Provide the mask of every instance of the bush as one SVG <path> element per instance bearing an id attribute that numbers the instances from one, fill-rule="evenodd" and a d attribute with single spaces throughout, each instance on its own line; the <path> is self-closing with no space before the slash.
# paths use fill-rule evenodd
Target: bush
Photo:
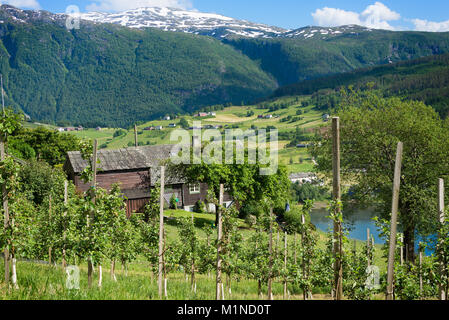
<path id="1" fill-rule="evenodd" d="M 177 209 L 178 203 L 176 200 L 177 199 L 175 195 L 176 194 L 172 194 L 171 198 L 170 199 L 170 209 Z"/>
<path id="2" fill-rule="evenodd" d="M 262 206 L 256 201 L 251 200 L 246 202 L 245 202 L 240 210 L 239 217 L 240 218 L 245 220 L 246 222 L 246 218 L 251 215 L 252 216 L 256 217 L 256 219 L 262 215 L 263 215 L 264 211 Z"/>
<path id="3" fill-rule="evenodd" d="M 249 214 L 245 217 L 245 223 L 249 225 L 250 229 L 251 228 L 257 223 L 257 219 L 256 216 Z"/>
<path id="4" fill-rule="evenodd" d="M 195 205 L 193 209 L 194 212 L 197 213 L 205 213 L 207 212 L 205 203 L 201 200 L 198 200 Z"/>

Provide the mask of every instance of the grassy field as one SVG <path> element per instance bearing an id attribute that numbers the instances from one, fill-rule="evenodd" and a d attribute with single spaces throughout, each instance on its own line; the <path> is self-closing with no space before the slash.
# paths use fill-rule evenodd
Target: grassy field
<path id="1" fill-rule="evenodd" d="M 314 110 L 314 106 L 301 107 L 301 102 L 307 97 L 284 97 L 265 104 L 263 109 L 257 106 L 232 106 L 220 111 L 216 111 L 216 116 L 203 118 L 188 116 L 181 116 L 186 119 L 190 126 L 193 126 L 194 121 L 200 121 L 203 126 L 208 125 L 218 125 L 223 126 L 222 132 L 227 128 L 238 128 L 244 130 L 256 127 L 260 129 L 264 129 L 271 126 L 277 128 L 280 133 L 294 131 L 297 127 L 310 130 L 319 127 L 323 125 L 322 116 L 321 112 Z M 148 122 L 137 127 L 138 131 L 138 143 L 145 145 L 168 144 L 174 144 L 178 141 L 170 141 L 171 133 L 176 129 L 167 127 L 172 123 L 177 124 L 176 130 L 180 128 L 179 124 L 180 118 L 172 120 L 160 120 Z M 69 132 L 81 138 L 98 139 L 100 148 L 114 149 L 123 148 L 130 146 L 134 146 L 134 130 L 126 130 L 122 129 L 124 134 L 114 137 L 114 133 L 120 129 L 108 128 L 103 128 L 102 130 L 88 129 L 81 131 Z M 285 164 L 290 172 L 308 172 L 313 171 L 314 166 L 310 155 L 306 149 L 288 148 L 285 146 L 291 141 L 279 141 L 279 159 L 280 163 Z M 286 103 L 290 104 L 287 108 L 269 112 L 272 105 Z M 302 111 L 301 117 L 304 117 L 299 121 L 281 121 L 289 116 L 296 118 L 298 110 Z M 151 131 L 143 129 L 152 126 L 162 126 L 163 130 L 159 131 L 155 130 Z M 39 124 L 25 123 L 25 127 L 32 128 L 39 126 Z M 272 119 L 258 119 L 259 114 L 260 116 L 273 115 Z M 248 112 L 252 112 L 255 114 L 247 118 Z M 48 125 L 43 125 L 47 127 L 55 129 L 56 127 Z"/>

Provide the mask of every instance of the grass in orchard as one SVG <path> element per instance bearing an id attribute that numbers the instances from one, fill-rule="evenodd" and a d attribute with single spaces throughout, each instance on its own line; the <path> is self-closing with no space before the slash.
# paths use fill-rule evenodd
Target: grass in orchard
<path id="1" fill-rule="evenodd" d="M 61 266 L 52 266 L 20 261 L 17 264 L 19 289 L 7 289 L 2 281 L 0 285 L 0 300 L 159 300 L 158 291 L 157 274 L 152 274 L 147 263 L 137 262 L 130 264 L 127 274 L 119 268 L 116 272 L 117 282 L 113 281 L 107 268 L 103 268 L 103 283 L 101 288 L 98 287 L 98 268 L 95 268 L 92 290 L 87 287 L 87 267 L 82 264 L 81 269 L 79 290 L 74 289 L 70 290 L 66 288 L 66 278 Z M 215 274 L 204 275 L 196 274 L 196 294 L 192 289 L 190 279 L 182 272 L 168 274 L 167 280 L 167 296 L 161 299 L 176 300 L 215 300 Z M 225 300 L 266 300 L 266 286 L 262 287 L 262 296 L 258 298 L 257 289 L 257 281 L 243 280 L 238 281 L 233 279 L 231 283 L 231 292 L 225 284 Z M 273 283 L 273 292 L 275 299 L 283 299 L 283 289 L 281 280 Z M 296 300 L 302 299 L 302 294 L 298 292 L 291 295 L 289 299 Z M 329 297 L 325 294 L 318 294 L 317 298 L 324 299 Z M 223 282 L 226 283 L 226 276 L 223 274 Z M 1 272 L 3 275 L 3 260 L 2 262 Z M 289 286 L 289 290 L 294 289 Z"/>

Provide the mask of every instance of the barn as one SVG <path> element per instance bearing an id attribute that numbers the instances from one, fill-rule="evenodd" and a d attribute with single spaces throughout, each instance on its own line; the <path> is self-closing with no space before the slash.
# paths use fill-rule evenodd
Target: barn
<path id="1" fill-rule="evenodd" d="M 98 150 L 97 157 L 100 162 L 98 165 L 97 180 L 97 185 L 102 188 L 109 190 L 114 184 L 118 183 L 126 199 L 128 217 L 133 212 L 142 212 L 145 205 L 149 200 L 151 188 L 154 188 L 160 177 L 160 167 L 162 163 L 170 158 L 173 147 L 173 145 L 158 145 L 154 146 L 148 146 L 134 147 L 112 150 Z M 192 211 L 194 206 L 198 200 L 205 201 L 207 193 L 208 187 L 206 183 L 188 184 L 182 178 L 170 176 L 168 173 L 165 178 L 164 199 L 168 204 L 173 194 L 178 200 L 178 207 L 182 208 L 187 211 Z M 81 173 L 87 167 L 88 162 L 82 158 L 79 151 L 68 152 L 66 161 L 64 165 L 64 170 L 67 174 L 69 179 L 73 181 L 78 191 L 86 192 L 90 186 L 81 180 Z M 229 195 L 226 193 L 224 197 L 225 203 L 229 205 L 232 201 Z M 211 205 L 208 211 L 213 211 L 216 209 Z"/>

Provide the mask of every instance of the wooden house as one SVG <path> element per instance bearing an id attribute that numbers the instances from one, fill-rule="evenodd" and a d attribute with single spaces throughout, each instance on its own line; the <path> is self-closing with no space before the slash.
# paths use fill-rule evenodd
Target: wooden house
<path id="1" fill-rule="evenodd" d="M 126 199 L 128 216 L 134 212 L 141 212 L 146 204 L 149 200 L 151 187 L 153 189 L 160 179 L 160 164 L 171 157 L 173 145 L 158 145 L 153 146 L 132 147 L 123 149 L 111 150 L 99 150 L 97 156 L 100 162 L 98 166 L 97 179 L 97 185 L 102 188 L 109 190 L 114 184 L 118 183 Z M 186 183 L 184 179 L 172 176 L 167 172 L 165 179 L 165 186 L 164 199 L 168 204 L 173 194 L 178 200 L 178 207 L 182 208 L 187 211 L 192 211 L 197 201 L 200 200 L 205 202 L 208 188 L 205 183 L 190 184 Z M 80 152 L 68 152 L 66 161 L 64 165 L 64 169 L 67 174 L 69 179 L 73 181 L 78 191 L 84 192 L 89 189 L 89 185 L 85 184 L 80 178 L 81 172 L 87 167 L 88 162 L 82 158 Z M 228 205 L 232 202 L 230 196 L 225 194 L 225 201 Z M 214 206 L 210 206 L 208 211 L 215 211 Z"/>

